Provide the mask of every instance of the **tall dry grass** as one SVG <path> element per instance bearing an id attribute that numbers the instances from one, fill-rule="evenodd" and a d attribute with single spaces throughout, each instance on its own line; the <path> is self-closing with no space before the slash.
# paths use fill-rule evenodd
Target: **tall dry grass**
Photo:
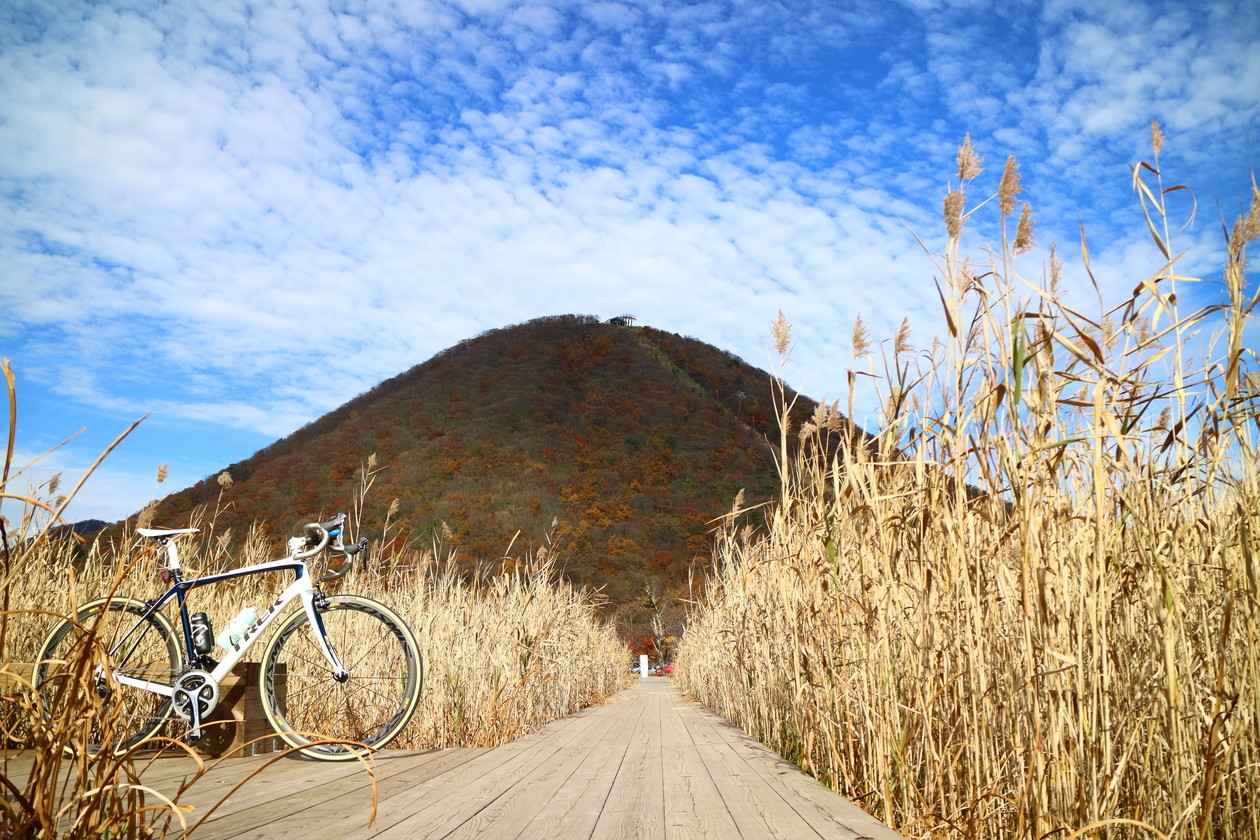
<path id="1" fill-rule="evenodd" d="M 592 595 L 565 582 L 547 554 L 504 561 L 501 573 L 472 577 L 459 575 L 439 550 L 405 550 L 329 586 L 329 590 L 365 595 L 387 603 L 408 622 L 419 639 L 426 677 L 421 705 L 412 723 L 391 748 L 497 746 L 625 688 L 627 654 L 612 625 L 602 620 Z M 75 604 L 109 589 L 121 561 L 133 564 L 117 589 L 121 595 L 148 599 L 166 589 L 158 575 L 160 558 L 140 542 L 120 547 L 98 544 L 83 549 L 63 540 L 48 542 L 18 554 L 13 565 L 23 571 L 8 581 L 11 602 L 44 610 L 44 614 L 11 616 L 7 660 L 32 662 L 56 615 L 69 615 Z M 191 527 L 205 526 L 207 531 L 180 543 L 186 572 L 203 574 L 283 556 L 283 546 L 251 532 L 240 550 L 226 551 L 228 534 L 211 531 L 211 515 L 193 519 Z M 268 604 L 289 581 L 282 573 L 246 577 L 193 591 L 189 601 L 190 611 L 206 610 L 217 631 L 244 607 Z M 246 658 L 260 657 L 263 645 L 257 644 Z"/>
<path id="2" fill-rule="evenodd" d="M 21 474 L 12 464 L 12 433 L 0 483 L 2 547 L 0 593 L 0 833 L 5 836 L 126 837 L 162 836 L 192 828 L 175 802 L 144 786 L 140 778 L 146 747 L 183 748 L 168 739 L 180 734 L 173 722 L 161 736 L 124 755 L 69 755 L 66 746 L 85 739 L 84 726 L 104 727 L 106 743 L 118 713 L 96 695 L 90 675 L 106 660 L 100 644 L 83 644 L 65 669 L 63 715 L 50 718 L 19 664 L 32 662 L 55 622 L 86 600 L 105 594 L 149 598 L 165 590 L 159 575 L 163 559 L 148 540 L 85 543 L 52 535 L 75 488 L 62 497 L 59 478 L 20 493 L 7 490 Z M 545 552 L 504 560 L 498 574 L 461 577 L 439 549 L 427 551 L 404 549 L 329 586 L 385 601 L 410 623 L 420 642 L 427 677 L 421 705 L 410 726 L 390 747 L 405 748 L 499 745 L 626 687 L 626 652 L 613 627 L 601 618 L 592 593 L 569 586 Z M 193 576 L 283 556 L 284 544 L 263 537 L 257 528 L 233 542 L 231 533 L 216 527 L 216 509 L 196 512 L 191 522 L 157 524 L 203 529 L 179 545 L 186 575 Z M 190 610 L 205 610 L 220 629 L 246 605 L 266 605 L 290 580 L 278 573 L 241 578 L 192 592 Z M 9 783 L 7 769 L 13 749 L 34 748 L 37 765 L 21 789 Z M 361 520 L 363 496 L 370 490 L 375 464 L 367 462 L 354 519 Z M 4 362 L 12 431 L 16 414 L 11 372 Z M 250 650 L 261 656 L 261 643 Z"/>
<path id="3" fill-rule="evenodd" d="M 879 372 L 883 428 L 870 442 L 852 437 L 832 407 L 782 439 L 782 497 L 759 534 L 725 533 L 716 549 L 717 570 L 682 642 L 677 675 L 685 689 L 910 837 L 1025 838 L 1115 837 L 1260 838 L 1260 606 L 1260 377 L 1242 330 L 1259 297 L 1246 278 L 1245 246 L 1260 233 L 1260 192 L 1226 237 L 1221 307 L 1182 314 L 1175 297 L 1191 280 L 1178 275 L 1167 202 L 1182 191 L 1161 181 L 1157 155 L 1133 170 L 1151 234 L 1166 265 L 1152 277 L 1134 277 L 1132 297 L 1088 315 L 1067 304 L 1054 251 L 1040 283 L 1024 284 L 1019 257 L 1031 244 L 1031 218 L 1025 211 L 1013 232 L 1019 169 L 1009 160 L 992 210 L 1002 222 L 999 243 L 980 261 L 965 259 L 961 243 L 970 212 L 966 189 L 980 169 L 969 141 L 959 154 L 959 186 L 944 201 L 949 245 L 940 260 L 940 297 L 949 332 L 930 350 L 916 353 L 900 331 Z M 861 327 L 855 331 L 855 362 L 870 351 Z M 1203 336 L 1212 324 L 1224 324 L 1214 340 Z"/>

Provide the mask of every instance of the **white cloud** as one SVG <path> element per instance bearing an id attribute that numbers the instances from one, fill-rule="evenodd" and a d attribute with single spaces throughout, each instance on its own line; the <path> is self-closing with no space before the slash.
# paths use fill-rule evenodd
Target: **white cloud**
<path id="1" fill-rule="evenodd" d="M 1076 243 L 1075 219 L 1086 220 L 1098 274 L 1117 292 L 1148 266 L 1124 166 L 1142 154 L 1150 117 L 1169 126 L 1168 160 L 1222 191 L 1246 165 L 1260 94 L 1256 12 L 1228 20 L 1215 5 L 1171 4 L 1156 15 L 1142 5 L 1008 4 L 985 16 L 970 4 L 791 9 L 741 2 L 682 5 L 548 3 L 410 4 L 247 8 L 235 2 L 32 9 L 30 23 L 13 16 L 1 54 L 0 242 L 8 273 L 0 281 L 0 332 L 14 357 L 70 401 L 135 415 L 148 409 L 278 436 L 386 378 L 483 329 L 565 311 L 636 315 L 643 322 L 697 336 L 763 364 L 769 323 L 780 307 L 798 326 L 797 377 L 818 395 L 838 392 L 852 319 L 860 313 L 878 338 L 910 315 L 923 345 L 938 326 L 931 263 L 913 237 L 940 245 L 940 200 L 952 176 L 954 150 L 967 130 L 990 162 L 973 195 L 994 187 L 1006 153 L 1019 154 L 1044 242 Z M 1202 228 L 1187 235 L 1197 249 L 1188 261 L 1206 267 L 1211 238 Z M 972 234 L 993 234 L 977 217 Z"/>
<path id="2" fill-rule="evenodd" d="M 97 518 L 112 521 L 134 512 L 147 503 L 155 491 L 164 496 L 163 487 L 177 487 L 201 479 L 200 475 L 170 475 L 170 485 L 156 485 L 157 463 L 146 470 L 137 472 L 115 467 L 108 459 L 88 474 L 99 452 L 90 452 L 81 441 L 71 440 L 64 448 L 51 452 L 15 451 L 10 478 L 4 489 L 7 494 L 31 497 L 56 510 L 65 498 L 70 500 L 61 516 L 68 522 Z M 33 515 L 33 524 L 39 526 L 52 520 L 47 509 L 33 507 L 10 497 L 0 505 L 0 514 L 7 519 L 10 532 L 19 527 L 25 515 Z M 126 499 L 133 506 L 120 513 L 119 501 Z M 75 488 L 85 476 L 89 476 L 75 493 Z"/>

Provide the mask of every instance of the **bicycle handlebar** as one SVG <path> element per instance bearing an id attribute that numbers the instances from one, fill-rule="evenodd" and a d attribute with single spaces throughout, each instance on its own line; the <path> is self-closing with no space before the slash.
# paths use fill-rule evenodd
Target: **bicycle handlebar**
<path id="1" fill-rule="evenodd" d="M 346 514 L 342 513 L 330 520 L 320 523 L 312 523 L 305 526 L 307 529 L 318 528 L 331 532 L 334 528 L 338 528 L 344 525 Z"/>
<path id="2" fill-rule="evenodd" d="M 328 572 L 320 578 L 321 583 L 339 579 L 349 572 L 353 565 L 354 556 L 366 550 L 368 542 L 367 537 L 361 537 L 359 541 L 348 546 L 333 547 L 344 554 L 345 559 L 337 569 Z M 363 563 L 366 567 L 366 555 Z"/>
<path id="3" fill-rule="evenodd" d="M 305 531 L 315 532 L 318 536 L 318 541 L 314 546 L 310 546 L 310 537 L 298 537 L 290 540 L 291 555 L 292 559 L 307 559 L 315 556 L 327 548 L 332 536 L 332 529 L 340 524 L 340 520 L 344 519 L 344 513 L 337 518 L 326 523 L 310 523 L 303 527 Z"/>
<path id="4" fill-rule="evenodd" d="M 356 544 L 344 545 L 341 538 L 344 529 L 346 514 L 342 513 L 325 522 L 311 523 L 304 526 L 304 531 L 313 532 L 318 538 L 318 542 L 312 547 L 300 551 L 296 544 L 303 538 L 295 538 L 291 543 L 294 559 L 305 559 L 315 556 L 329 547 L 345 556 L 338 567 L 321 576 L 320 582 L 326 582 L 338 579 L 346 575 L 353 566 L 353 558 L 367 548 L 368 542 L 367 538 L 360 538 Z M 308 535 L 305 543 L 309 545 L 311 539 Z M 364 562 L 366 566 L 366 556 Z"/>

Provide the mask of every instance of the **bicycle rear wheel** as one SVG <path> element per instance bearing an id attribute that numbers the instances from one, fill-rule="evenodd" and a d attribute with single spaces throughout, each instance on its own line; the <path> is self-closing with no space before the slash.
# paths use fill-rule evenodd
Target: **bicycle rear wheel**
<path id="1" fill-rule="evenodd" d="M 156 734 L 170 715 L 170 698 L 116 682 L 102 665 L 112 666 L 114 672 L 138 679 L 170 685 L 179 670 L 181 661 L 177 639 L 169 621 L 161 612 L 145 616 L 146 604 L 136 599 L 118 597 L 95 600 L 77 608 L 76 621 L 62 620 L 53 628 L 38 656 L 33 681 L 40 695 L 48 721 L 79 728 L 68 736 L 71 748 L 94 754 L 107 747 L 120 755 Z"/>
<path id="2" fill-rule="evenodd" d="M 423 680 L 423 664 L 414 635 L 404 621 L 388 607 L 362 596 L 340 595 L 328 597 L 317 609 L 325 628 L 327 640 L 349 673 L 340 683 L 333 675 L 304 610 L 291 614 L 281 624 L 264 649 L 260 679 L 262 704 L 269 723 L 286 742 L 313 758 L 324 760 L 349 760 L 369 752 L 358 745 L 313 743 L 333 739 L 379 748 L 393 740 L 409 722 L 418 706 Z"/>

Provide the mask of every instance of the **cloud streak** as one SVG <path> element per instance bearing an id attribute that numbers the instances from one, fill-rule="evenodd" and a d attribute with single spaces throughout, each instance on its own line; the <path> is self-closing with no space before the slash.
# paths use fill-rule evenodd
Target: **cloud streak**
<path id="1" fill-rule="evenodd" d="M 1230 205 L 1245 185 L 1260 92 L 1260 11 L 1224 3 L 1094 4 L 856 3 L 842 9 L 803 3 L 501 2 L 311 3 L 283 6 L 218 3 L 12 5 L 0 14 L 0 148 L 0 247 L 8 273 L 0 283 L 0 339 L 50 410 L 32 418 L 39 430 L 65 425 L 77 409 L 212 424 L 226 463 L 377 383 L 480 331 L 556 312 L 632 313 L 645 323 L 694 335 L 764 365 L 768 324 L 780 307 L 797 324 L 801 344 L 787 378 L 819 397 L 840 392 L 852 320 L 860 313 L 876 335 L 890 334 L 907 314 L 925 339 L 937 329 L 930 259 L 915 241 L 940 244 L 939 208 L 958 142 L 968 131 L 991 163 L 978 186 L 994 185 L 1006 153 L 1019 155 L 1044 242 L 1075 243 L 1077 218 L 1086 223 L 1104 286 L 1130 287 L 1140 261 L 1126 167 L 1142 156 L 1150 118 L 1165 122 L 1171 139 L 1165 162 Z M 1206 224 L 1181 234 L 1191 267 L 1210 272 L 1215 233 Z M 154 465 L 186 455 L 153 451 Z"/>

